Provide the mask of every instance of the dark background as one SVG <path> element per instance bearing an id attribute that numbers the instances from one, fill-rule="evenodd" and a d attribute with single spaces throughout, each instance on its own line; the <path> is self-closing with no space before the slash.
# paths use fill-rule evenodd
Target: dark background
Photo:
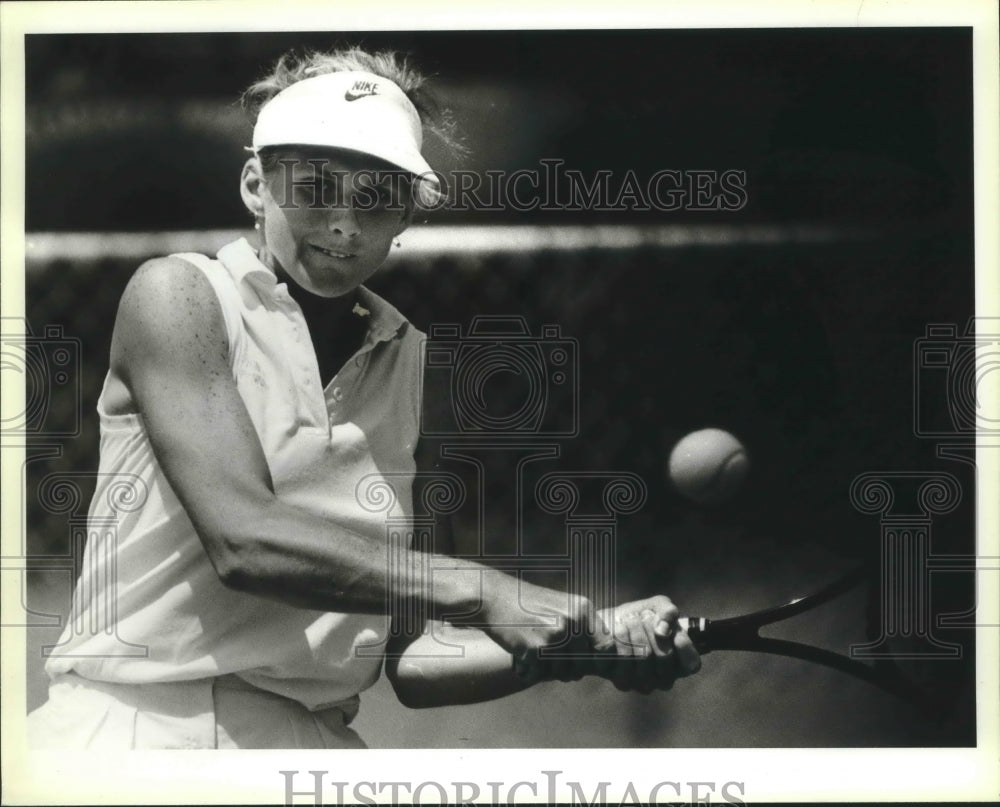
<path id="1" fill-rule="evenodd" d="M 587 175 L 601 169 L 647 177 L 660 168 L 746 170 L 748 204 L 739 211 L 438 212 L 422 227 L 443 224 L 824 226 L 841 236 L 817 244 L 786 238 L 776 243 L 591 250 L 401 255 L 371 284 L 425 331 L 437 322 L 467 325 L 476 314 L 523 315 L 534 333 L 549 323 L 580 343 L 580 437 L 561 441 L 559 458 L 536 469 L 637 473 L 650 491 L 644 509 L 619 521 L 619 592 L 626 597 L 664 590 L 690 610 L 721 615 L 782 601 L 879 552 L 879 520 L 855 512 L 847 495 L 851 480 L 865 471 L 941 471 L 954 474 L 968 493 L 960 508 L 934 522 L 934 553 L 973 552 L 972 466 L 936 458 L 934 442 L 914 436 L 914 388 L 935 415 L 946 414 L 945 394 L 921 384 L 913 364 L 914 343 L 932 322 L 964 325 L 973 312 L 971 35 L 968 29 L 921 29 L 488 32 L 329 34 L 76 35 L 27 37 L 27 228 L 30 233 L 243 229 L 249 221 L 236 189 L 252 127 L 238 107 L 238 94 L 286 49 L 349 43 L 409 50 L 454 111 L 470 154 L 460 159 L 431 140 L 424 151 L 441 171 L 536 168 L 541 158 L 558 158 Z M 951 629 L 946 639 L 964 642 L 964 660 L 929 665 L 920 674 L 961 694 L 947 719 L 931 719 L 831 673 L 790 662 L 713 655 L 700 676 L 677 686 L 687 695 L 623 696 L 598 681 L 540 688 L 497 704 L 413 715 L 390 701 L 382 683 L 364 702 L 361 732 L 374 745 L 704 745 L 929 745 L 973 743 L 970 631 Z M 66 546 L 67 515 L 33 501 L 31 487 L 43 474 L 95 470 L 97 435 L 93 408 L 104 374 L 115 305 L 136 260 L 116 257 L 32 260 L 29 248 L 27 312 L 35 334 L 54 322 L 81 342 L 82 433 L 61 443 L 63 456 L 29 465 L 29 547 L 42 555 Z M 716 508 L 693 507 L 668 487 L 663 465 L 670 446 L 685 432 L 706 426 L 726 427 L 747 444 L 754 470 L 736 500 Z M 496 457 L 487 482 L 490 536 L 510 535 L 512 465 Z M 563 527 L 531 511 L 524 534 L 533 552 L 560 552 Z M 971 581 L 950 574 L 933 589 L 937 613 L 971 607 Z M 839 649 L 863 638 L 849 609 L 817 632 Z M 73 419 L 73 401 L 53 398 L 50 419 Z"/>
<path id="2" fill-rule="evenodd" d="M 239 93 L 287 49 L 350 44 L 407 51 L 426 72 L 437 75 L 440 95 L 456 112 L 472 154 L 461 166 L 477 170 L 535 167 L 539 159 L 553 156 L 588 174 L 601 168 L 647 176 L 661 168 L 739 168 L 751 175 L 750 202 L 739 221 L 816 220 L 862 223 L 884 228 L 924 218 L 947 230 L 968 225 L 971 208 L 971 34 L 965 29 L 792 30 L 359 33 L 348 38 L 314 32 L 243 36 L 228 34 L 183 35 L 29 36 L 27 50 L 29 133 L 28 230 L 173 229 L 243 226 L 247 215 L 225 180 L 241 166 L 251 129 L 237 105 Z M 427 143 L 431 164 L 443 171 L 454 165 L 434 142 Z M 474 212 L 459 216 L 435 215 L 435 222 L 458 218 L 481 220 Z M 493 213 L 490 220 L 520 218 L 515 212 Z"/>

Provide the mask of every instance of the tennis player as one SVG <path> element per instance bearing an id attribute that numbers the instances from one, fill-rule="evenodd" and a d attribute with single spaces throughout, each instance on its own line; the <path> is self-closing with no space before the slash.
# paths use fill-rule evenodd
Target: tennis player
<path id="1" fill-rule="evenodd" d="M 90 537 L 67 628 L 45 668 L 51 679 L 48 702 L 29 716 L 30 743 L 39 748 L 364 748 L 350 724 L 358 709 L 359 693 L 378 679 L 388 641 L 388 673 L 401 700 L 412 707 L 465 703 L 500 697 L 552 676 L 568 681 L 594 671 L 624 689 L 651 691 L 699 668 L 698 655 L 677 622 L 677 609 L 662 595 L 598 613 L 585 598 L 537 586 L 466 560 L 448 558 L 455 572 L 427 577 L 428 557 L 414 548 L 388 546 L 384 513 L 373 513 L 359 502 L 358 484 L 375 477 L 392 486 L 399 515 L 411 514 L 421 409 L 423 336 L 394 307 L 364 287 L 412 219 L 417 198 L 432 198 L 439 186 L 421 152 L 424 129 L 447 133 L 419 74 L 397 55 L 350 50 L 286 57 L 244 96 L 257 121 L 239 189 L 260 237 L 228 244 L 214 257 L 184 253 L 151 260 L 138 269 L 125 290 L 115 322 L 109 371 L 98 405 L 101 427 L 100 477 L 90 512 Z M 426 632 L 390 631 L 389 601 L 413 602 L 432 619 Z M 566 660 L 543 673 L 538 651 L 555 645 L 603 654 L 600 668 Z M 109 509 L 109 486 L 131 480 L 143 504 L 123 513 Z M 439 640 L 464 647 L 463 657 L 441 657 Z M 117 534 L 100 528 L 117 518 Z"/>

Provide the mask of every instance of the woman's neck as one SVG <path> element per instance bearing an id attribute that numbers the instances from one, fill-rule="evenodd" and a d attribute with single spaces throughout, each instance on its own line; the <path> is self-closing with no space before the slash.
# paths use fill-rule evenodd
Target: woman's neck
<path id="1" fill-rule="evenodd" d="M 263 247 L 258 253 L 259 260 L 275 272 L 278 282 L 285 283 L 290 296 L 300 307 L 312 340 L 324 386 L 337 374 L 343 365 L 362 345 L 368 329 L 368 317 L 353 313 L 359 297 L 357 289 L 340 297 L 323 297 L 309 292 L 293 280 Z"/>
<path id="2" fill-rule="evenodd" d="M 284 269 L 281 265 L 267 249 L 265 244 L 257 249 L 258 259 L 276 274 L 278 282 L 286 285 L 289 294 L 300 307 L 310 328 L 321 326 L 324 331 L 338 330 L 338 323 L 348 322 L 358 298 L 357 289 L 340 297 L 325 297 L 314 294 L 300 286 Z"/>

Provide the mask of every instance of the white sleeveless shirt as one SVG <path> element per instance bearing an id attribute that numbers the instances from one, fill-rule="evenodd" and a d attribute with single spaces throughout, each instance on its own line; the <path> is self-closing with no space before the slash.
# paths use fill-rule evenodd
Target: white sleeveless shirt
<path id="1" fill-rule="evenodd" d="M 140 415 L 107 415 L 102 397 L 97 406 L 101 425 L 100 471 L 89 513 L 87 547 L 69 621 L 45 668 L 51 677 L 71 671 L 91 680 L 128 683 L 183 681 L 234 673 L 253 685 L 297 700 L 314 711 L 351 699 L 378 679 L 388 624 L 387 617 L 306 610 L 228 589 L 221 584 L 191 523 L 156 460 Z M 373 540 L 386 541 L 387 516 L 406 518 L 412 514 L 412 486 L 422 387 L 420 354 L 424 337 L 395 308 L 367 289 L 359 289 L 361 304 L 371 312 L 367 340 L 324 390 L 302 311 L 244 239 L 221 248 L 217 260 L 194 254 L 177 255 L 201 269 L 216 291 L 225 321 L 233 376 L 264 449 L 277 497 Z M 387 482 L 395 490 L 395 505 L 388 511 L 370 505 L 359 486 Z"/>

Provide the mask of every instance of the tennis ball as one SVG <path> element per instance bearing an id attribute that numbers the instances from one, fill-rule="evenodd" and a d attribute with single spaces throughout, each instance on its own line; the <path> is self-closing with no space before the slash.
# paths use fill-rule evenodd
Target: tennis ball
<path id="1" fill-rule="evenodd" d="M 749 469 L 749 460 L 745 448 L 736 437 L 726 431 L 715 428 L 706 428 L 691 433 L 679 440 L 670 453 L 668 469 L 671 482 L 681 494 L 699 503 L 708 504 L 720 503 L 732 497 L 739 489 Z"/>

